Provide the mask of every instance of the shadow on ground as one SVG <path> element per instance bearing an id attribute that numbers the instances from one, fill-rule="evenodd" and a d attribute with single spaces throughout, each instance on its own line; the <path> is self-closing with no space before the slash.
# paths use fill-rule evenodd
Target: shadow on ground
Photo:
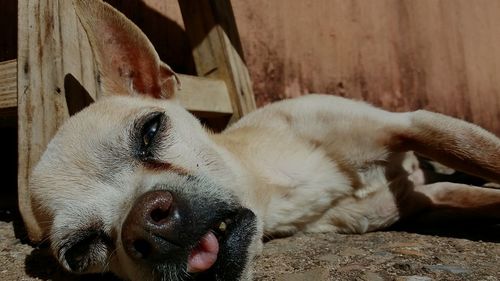
<path id="1" fill-rule="evenodd" d="M 500 243 L 500 221 L 490 220 L 456 220 L 450 221 L 448 216 L 446 220 L 430 218 L 427 214 L 413 219 L 399 222 L 389 228 L 388 231 L 401 231 L 425 235 L 465 239 L 473 241 L 495 242 Z"/>

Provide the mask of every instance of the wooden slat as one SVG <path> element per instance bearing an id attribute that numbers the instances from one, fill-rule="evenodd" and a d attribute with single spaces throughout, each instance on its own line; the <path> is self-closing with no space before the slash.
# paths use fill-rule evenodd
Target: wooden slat
<path id="1" fill-rule="evenodd" d="M 17 107 L 17 60 L 10 60 L 8 61 L 0 62 L 0 110 L 3 110 Z"/>
<path id="2" fill-rule="evenodd" d="M 178 91 L 177 96 L 181 105 L 187 109 L 194 112 L 217 113 L 229 115 L 233 113 L 231 102 L 225 82 L 221 80 L 211 79 L 193 76 L 183 75 L 179 75 L 181 82 L 181 89 Z"/>
<path id="3" fill-rule="evenodd" d="M 18 0 L 18 7 L 18 140 L 18 183 L 19 205 L 30 239 L 35 242 L 42 238 L 41 228 L 37 223 L 32 208 L 30 194 L 28 188 L 28 179 L 32 169 L 39 159 L 47 144 L 63 121 L 69 116 L 65 100 L 65 77 L 69 75 L 73 76 L 92 93 L 98 92 L 91 50 L 83 30 L 74 12 L 72 1 L 60 0 L 42 0 L 38 1 Z"/>
<path id="4" fill-rule="evenodd" d="M 182 87 L 178 93 L 177 96 L 181 105 L 187 109 L 194 112 L 200 112 L 224 114 L 229 115 L 233 113 L 230 100 L 227 89 L 224 81 L 180 74 L 179 76 L 182 84 Z M 0 109 L 17 108 L 17 59 L 4 62 L 0 62 Z"/>
<path id="5" fill-rule="evenodd" d="M 197 71 L 199 76 L 222 79 L 226 83 L 231 99 L 232 106 L 234 110 L 233 121 L 255 109 L 255 102 L 251 84 L 248 72 L 243 60 L 241 44 L 238 35 L 230 1 L 208 0 L 180 0 L 179 3 L 182 13 L 187 35 L 192 45 L 194 58 Z"/>

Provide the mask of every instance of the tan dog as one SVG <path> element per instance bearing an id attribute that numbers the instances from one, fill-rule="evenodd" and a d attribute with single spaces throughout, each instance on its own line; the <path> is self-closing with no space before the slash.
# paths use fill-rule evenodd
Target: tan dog
<path id="1" fill-rule="evenodd" d="M 220 134 L 208 133 L 193 116 L 170 99 L 177 85 L 176 76 L 169 67 L 160 62 L 151 44 L 136 26 L 108 5 L 96 0 L 76 1 L 78 15 L 88 33 L 101 74 L 102 87 L 109 97 L 103 98 L 71 118 L 54 137 L 32 175 L 30 189 L 38 219 L 56 257 L 67 270 L 81 273 L 111 271 L 122 278 L 132 280 L 251 280 L 251 259 L 260 251 L 262 235 L 291 235 L 297 232 L 324 232 L 361 233 L 387 227 L 404 217 L 424 211 L 455 211 L 457 215 L 500 218 L 500 191 L 449 182 L 427 183 L 413 151 L 452 167 L 494 182 L 500 182 L 500 139 L 472 124 L 431 112 L 390 113 L 363 103 L 332 96 L 312 95 L 272 104 L 250 114 Z"/>

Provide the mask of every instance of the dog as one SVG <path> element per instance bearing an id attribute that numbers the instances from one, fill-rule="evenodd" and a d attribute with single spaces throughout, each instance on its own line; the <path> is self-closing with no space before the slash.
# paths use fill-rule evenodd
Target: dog
<path id="1" fill-rule="evenodd" d="M 174 101 L 179 82 L 174 71 L 160 60 L 151 43 L 137 27 L 112 7 L 98 0 L 75 0 L 76 12 L 89 38 L 100 74 L 100 84 L 106 96 L 71 117 L 58 131 L 32 172 L 29 189 L 37 220 L 56 258 L 65 269 L 75 273 L 111 272 L 126 280 L 252 280 L 252 261 L 261 249 L 263 236 L 285 236 L 300 232 L 362 233 L 385 228 L 404 218 L 423 212 L 451 212 L 454 216 L 500 219 L 500 190 L 450 182 L 429 182 L 415 154 L 424 156 L 450 167 L 493 182 L 500 182 L 500 139 L 478 126 L 451 117 L 422 110 L 402 113 L 388 112 L 365 103 L 327 95 L 310 95 L 267 105 L 247 115 L 218 134 L 206 130 L 197 119 Z"/>

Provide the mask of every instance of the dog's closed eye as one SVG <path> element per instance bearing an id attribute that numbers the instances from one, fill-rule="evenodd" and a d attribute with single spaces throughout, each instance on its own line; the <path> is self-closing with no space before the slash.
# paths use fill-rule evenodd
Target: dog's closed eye
<path id="1" fill-rule="evenodd" d="M 159 128 L 162 114 L 159 114 L 154 116 L 149 120 L 145 123 L 142 129 L 142 144 L 144 148 L 148 148 L 151 144 L 155 137 Z"/>
<path id="2" fill-rule="evenodd" d="M 139 158 L 143 161 L 147 161 L 154 158 L 155 146 L 159 143 L 158 137 L 159 133 L 164 129 L 166 120 L 166 115 L 162 112 L 152 112 L 139 120 L 136 125 L 136 139 L 135 143 L 137 153 Z"/>

